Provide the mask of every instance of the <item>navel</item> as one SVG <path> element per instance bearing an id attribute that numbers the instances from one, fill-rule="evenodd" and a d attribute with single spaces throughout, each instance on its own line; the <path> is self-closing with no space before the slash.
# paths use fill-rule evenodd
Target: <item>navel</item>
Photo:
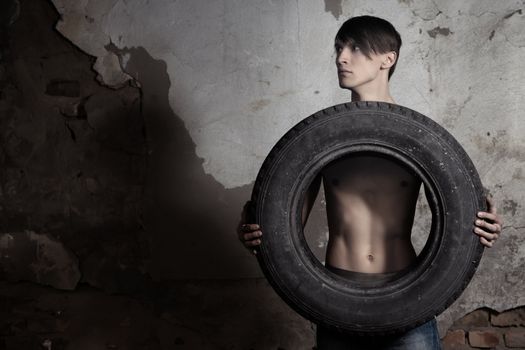
<path id="1" fill-rule="evenodd" d="M 370 254 L 367 256 L 367 257 L 370 262 L 372 262 L 374 260 L 374 256 Z"/>

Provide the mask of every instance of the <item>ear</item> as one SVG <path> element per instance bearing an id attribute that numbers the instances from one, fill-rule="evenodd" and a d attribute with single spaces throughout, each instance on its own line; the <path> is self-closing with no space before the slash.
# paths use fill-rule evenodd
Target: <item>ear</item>
<path id="1" fill-rule="evenodd" d="M 397 55 L 396 52 L 392 51 L 389 52 L 384 54 L 381 66 L 382 69 L 388 69 L 392 67 L 395 63 L 397 59 Z"/>

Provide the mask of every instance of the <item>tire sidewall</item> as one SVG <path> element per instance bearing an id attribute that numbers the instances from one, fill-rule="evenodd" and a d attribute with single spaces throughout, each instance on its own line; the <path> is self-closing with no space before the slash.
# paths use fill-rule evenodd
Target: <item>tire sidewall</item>
<path id="1" fill-rule="evenodd" d="M 255 205 L 255 219 L 264 231 L 264 239 L 258 255 L 264 273 L 274 288 L 287 303 L 303 316 L 323 326 L 366 335 L 391 333 L 412 328 L 432 318 L 442 311 L 456 299 L 470 280 L 479 262 L 483 249 L 472 230 L 472 219 L 484 205 L 483 190 L 479 177 L 468 155 L 448 132 L 428 118 L 405 107 L 384 103 L 349 103 L 328 108 L 307 118 L 286 133 L 269 154 L 260 171 L 255 184 L 252 200 Z M 433 217 L 431 231 L 425 248 L 409 271 L 392 283 L 370 288 L 340 277 L 326 270 L 310 251 L 304 237 L 300 216 L 304 195 L 313 179 L 325 165 L 341 157 L 362 152 L 371 152 L 396 159 L 420 175 L 430 195 L 429 201 Z"/>

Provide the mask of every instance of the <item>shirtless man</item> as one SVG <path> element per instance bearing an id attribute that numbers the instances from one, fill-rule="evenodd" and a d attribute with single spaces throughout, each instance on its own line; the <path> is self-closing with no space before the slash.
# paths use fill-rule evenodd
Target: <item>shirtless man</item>
<path id="1" fill-rule="evenodd" d="M 377 156 L 358 155 L 337 160 L 325 167 L 310 187 L 303 210 L 303 224 L 305 223 L 322 181 L 325 190 L 329 237 L 326 253 L 326 267 L 337 274 L 361 277 L 374 276 L 399 271 L 409 266 L 415 259 L 416 254 L 410 240 L 416 203 L 421 185 L 420 178 L 395 161 Z M 352 91 L 352 101 L 380 101 L 394 103 L 389 91 L 389 79 L 395 68 L 401 44 L 401 38 L 393 26 L 385 20 L 369 16 L 351 18 L 343 24 L 335 38 L 336 64 L 340 87 Z M 404 334 L 374 339 L 344 335 L 318 327 L 318 349 L 347 349 L 350 344 L 352 348 L 393 349 L 440 349 L 435 319 Z M 484 246 L 491 247 L 501 232 L 502 222 L 491 200 L 487 198 L 488 212 L 480 212 L 474 222 L 473 230 Z M 252 249 L 261 243 L 262 233 L 257 224 L 241 224 L 238 236 L 247 248 Z"/>

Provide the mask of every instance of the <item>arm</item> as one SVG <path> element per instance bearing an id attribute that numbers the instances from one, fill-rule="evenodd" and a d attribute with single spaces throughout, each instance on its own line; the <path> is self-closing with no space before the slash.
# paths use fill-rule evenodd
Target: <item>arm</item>
<path id="1" fill-rule="evenodd" d="M 489 211 L 485 212 L 481 211 L 477 213 L 477 217 L 474 222 L 474 227 L 473 232 L 480 237 L 480 243 L 489 248 L 493 246 L 494 242 L 498 239 L 501 232 L 503 223 L 501 217 L 497 214 L 497 210 L 492 199 L 487 196 L 486 199 L 488 210 Z M 425 194 L 428 201 L 429 195 L 427 187 L 425 187 Z"/>
<path id="2" fill-rule="evenodd" d="M 242 217 L 237 230 L 239 238 L 246 248 L 251 249 L 254 254 L 256 254 L 255 247 L 261 244 L 262 232 L 259 225 L 246 223 L 248 210 L 251 202 L 247 202 L 244 206 L 243 211 L 241 215 Z M 302 223 L 304 227 L 319 191 L 321 182 L 321 175 L 317 175 L 305 194 L 305 197 L 301 214 L 302 214 Z"/>

